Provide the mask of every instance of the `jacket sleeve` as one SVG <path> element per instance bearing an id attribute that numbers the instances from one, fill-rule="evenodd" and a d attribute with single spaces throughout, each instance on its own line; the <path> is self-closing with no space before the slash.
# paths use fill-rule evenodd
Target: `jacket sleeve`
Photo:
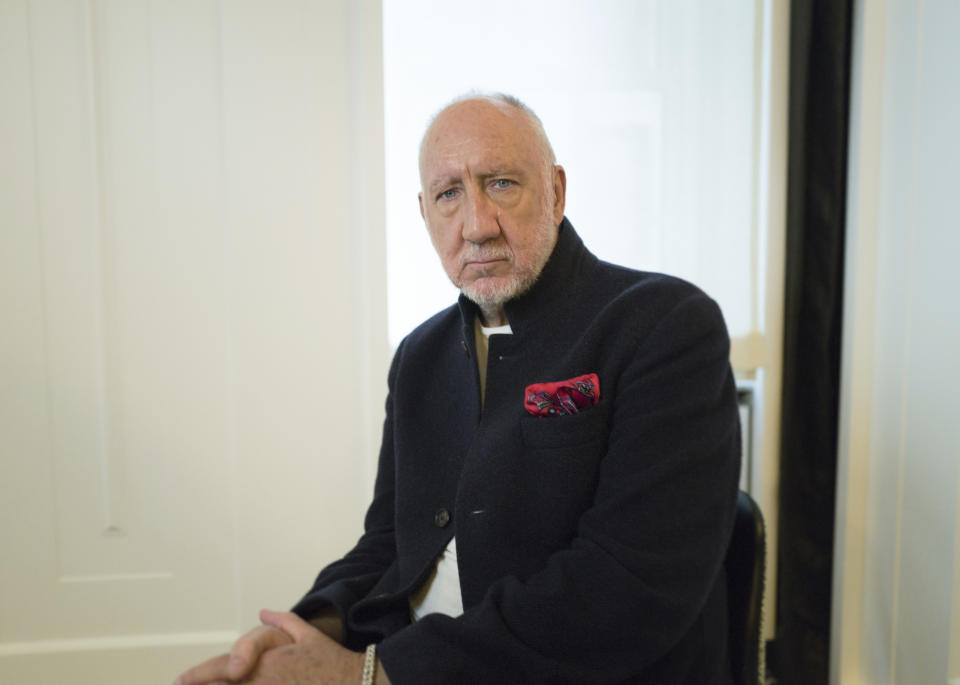
<path id="1" fill-rule="evenodd" d="M 681 299 L 650 331 L 637 331 L 629 360 L 625 361 L 612 398 L 608 438 L 594 501 L 579 520 L 577 532 L 569 547 L 553 554 L 542 570 L 522 580 L 506 576 L 492 585 L 481 601 L 456 618 L 433 614 L 383 640 L 378 652 L 393 685 L 420 683 L 621 683 L 646 674 L 685 637 L 702 613 L 722 573 L 721 565 L 732 526 L 739 472 L 739 420 L 729 356 L 729 340 L 717 305 L 701 293 Z"/>
<path id="2" fill-rule="evenodd" d="M 328 565 L 320 571 L 310 591 L 291 610 L 307 621 L 325 607 L 332 604 L 337 610 L 343 623 L 343 642 L 349 645 L 351 638 L 346 619 L 347 613 L 353 604 L 367 595 L 396 560 L 396 545 L 394 533 L 394 499 L 395 477 L 392 451 L 393 439 L 392 433 L 393 393 L 398 363 L 403 347 L 402 342 L 394 357 L 388 377 L 389 390 L 386 405 L 386 413 L 373 500 L 366 513 L 363 534 L 355 546 L 343 558 Z"/>

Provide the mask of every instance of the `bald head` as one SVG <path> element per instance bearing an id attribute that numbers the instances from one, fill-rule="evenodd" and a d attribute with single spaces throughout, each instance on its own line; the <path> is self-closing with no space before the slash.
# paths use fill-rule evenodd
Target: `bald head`
<path id="1" fill-rule="evenodd" d="M 421 140 L 419 155 L 419 163 L 422 183 L 426 150 L 431 139 L 431 133 L 445 118 L 454 117 L 465 109 L 475 109 L 479 107 L 488 107 L 501 113 L 504 117 L 512 119 L 516 128 L 524 134 L 524 138 L 534 144 L 540 157 L 547 168 L 553 167 L 555 163 L 555 155 L 542 123 L 536 113 L 517 97 L 503 93 L 472 93 L 459 96 L 451 101 L 432 117 Z"/>

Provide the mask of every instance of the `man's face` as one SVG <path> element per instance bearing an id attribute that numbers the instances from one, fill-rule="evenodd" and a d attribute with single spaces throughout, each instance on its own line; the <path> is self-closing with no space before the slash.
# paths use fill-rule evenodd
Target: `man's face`
<path id="1" fill-rule="evenodd" d="M 527 290 L 533 284 L 553 250 L 564 207 L 565 177 L 562 167 L 549 165 L 538 132 L 522 113 L 506 105 L 479 99 L 455 103 L 439 115 L 426 135 L 421 156 L 421 179 L 420 210 L 448 278 L 485 312 L 501 310 L 504 303 Z"/>

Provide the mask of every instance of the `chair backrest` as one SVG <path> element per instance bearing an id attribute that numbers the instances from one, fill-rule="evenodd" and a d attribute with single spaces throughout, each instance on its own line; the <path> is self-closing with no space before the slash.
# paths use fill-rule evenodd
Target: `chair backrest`
<path id="1" fill-rule="evenodd" d="M 748 494 L 742 491 L 739 494 L 733 533 L 725 560 L 727 583 L 729 630 L 728 635 L 728 648 L 734 684 L 739 685 L 756 685 L 763 682 L 762 621 L 763 616 L 762 607 L 765 573 L 765 530 L 762 515 L 758 506 Z"/>

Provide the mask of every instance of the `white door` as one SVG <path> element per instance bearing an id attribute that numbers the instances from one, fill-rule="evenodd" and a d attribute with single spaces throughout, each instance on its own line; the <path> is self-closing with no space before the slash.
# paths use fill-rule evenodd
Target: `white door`
<path id="1" fill-rule="evenodd" d="M 184 667 L 225 647 L 265 606 L 288 608 L 308 587 L 320 565 L 344 552 L 358 537 L 372 482 L 386 368 L 382 218 L 382 125 L 379 3 L 102 0 L 0 0 L 0 657 L 0 683 L 168 683 Z"/>

